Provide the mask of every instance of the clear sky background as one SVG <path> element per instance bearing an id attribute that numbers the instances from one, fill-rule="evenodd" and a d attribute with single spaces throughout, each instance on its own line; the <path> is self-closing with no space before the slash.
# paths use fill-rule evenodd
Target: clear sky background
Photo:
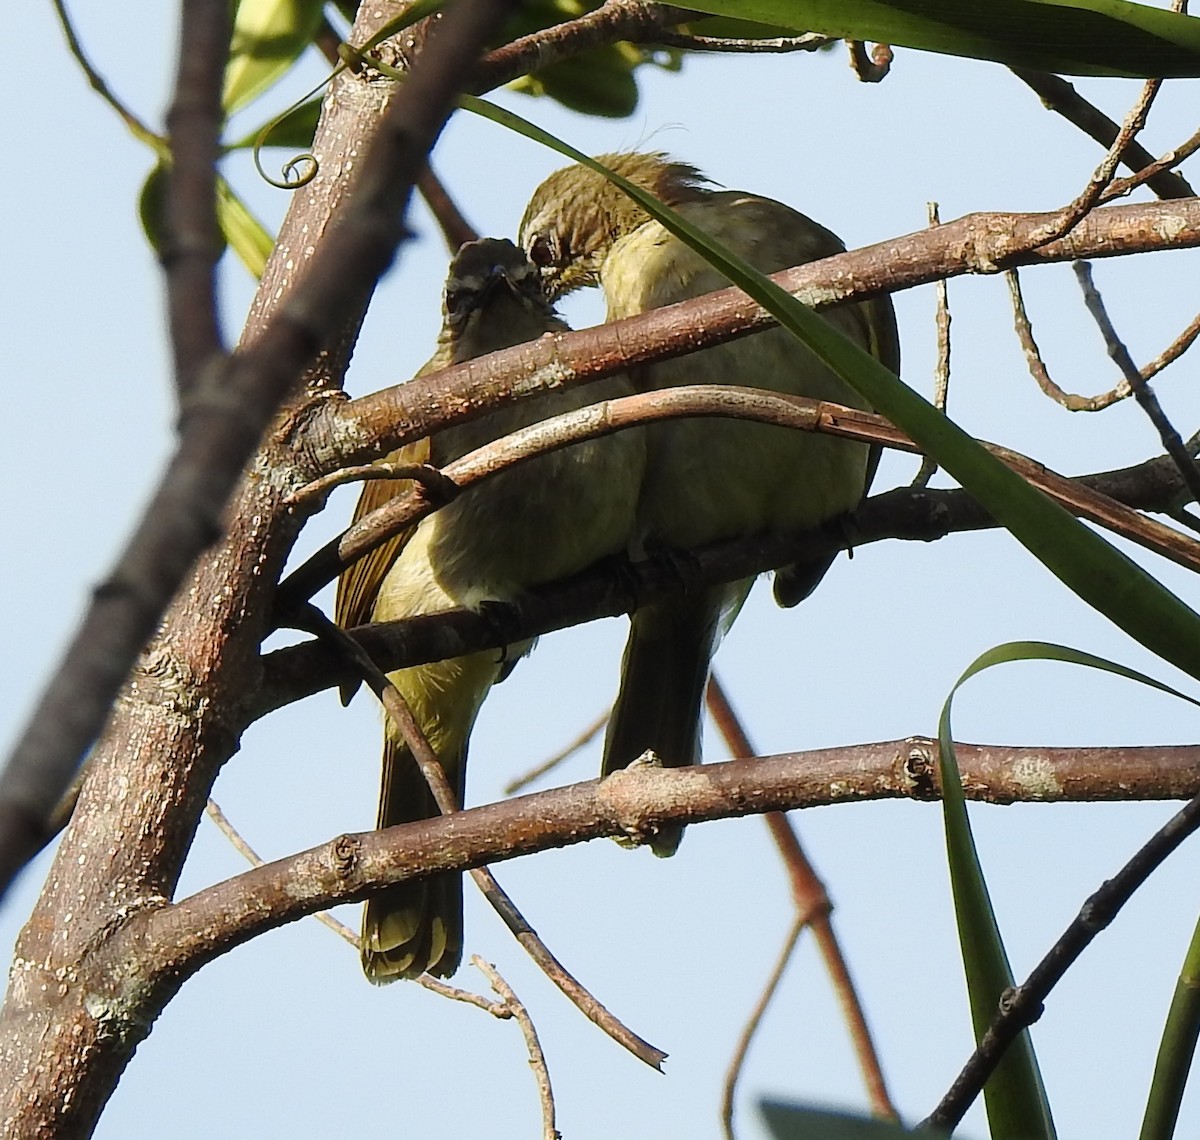
<path id="1" fill-rule="evenodd" d="M 10 61 L 2 327 L 10 489 L 0 502 L 8 586 L 0 597 L 0 727 L 11 741 L 86 602 L 144 503 L 171 445 L 173 413 L 159 273 L 136 223 L 136 194 L 153 161 L 91 93 L 65 51 L 47 3 L 23 10 L 22 49 Z M 308 919 L 219 959 L 186 985 L 136 1054 L 97 1132 L 105 1139 L 374 1135 L 522 1138 L 538 1134 L 537 1102 L 518 1028 L 403 984 L 375 990 L 362 979 L 353 950 Z M 498 877 L 562 960 L 631 1027 L 670 1053 L 664 1077 L 625 1055 L 559 997 L 468 887 L 467 948 L 496 963 L 531 1010 L 546 1049 L 565 1138 L 716 1136 L 721 1077 L 737 1034 L 792 921 L 785 878 L 760 819 L 694 826 L 673 861 L 599 842 L 498 867 Z M 547 102 L 507 95 L 508 103 L 588 152 L 641 147 L 670 150 L 726 185 L 775 196 L 813 215 L 855 247 L 923 228 L 930 199 L 948 220 L 976 210 L 1052 210 L 1075 197 L 1101 157 L 1099 147 L 1050 113 L 1003 67 L 902 51 L 883 85 L 859 85 L 840 50 L 818 56 L 688 59 L 681 76 L 644 72 L 640 109 L 629 121 L 586 120 Z M 719 654 L 718 668 L 762 753 L 933 733 L 944 696 L 975 655 L 1004 640 L 1045 639 L 1089 650 L 1197 691 L 1073 597 L 1004 533 L 983 533 L 927 545 L 877 544 L 838 564 L 811 601 L 780 612 L 762 582 Z M 937 806 L 897 802 L 817 809 L 795 819 L 836 903 L 835 918 L 900 1110 L 912 1121 L 930 1111 L 971 1049 Z M 1200 905 L 1200 848 L 1194 839 L 1158 873 L 1051 996 L 1034 1038 L 1062 1137 L 1135 1135 L 1166 1008 Z M 372 823 L 378 779 L 379 716 L 363 695 L 346 711 L 327 693 L 254 726 L 216 785 L 217 800 L 264 857 L 275 858 Z M 1175 804 L 975 807 L 971 818 L 1017 977 L 1031 969 L 1093 890 L 1175 811 Z M 954 348 L 951 412 L 967 429 L 1070 473 L 1119 467 L 1157 453 L 1156 435 L 1133 405 L 1075 417 L 1045 400 L 1023 366 L 1000 277 L 951 282 Z M 1196 740 L 1196 712 L 1181 702 L 1102 675 L 1056 665 L 1015 665 L 973 680 L 955 706 L 958 739 L 1027 744 L 1139 744 Z M 550 637 L 487 702 L 472 745 L 470 802 L 495 800 L 505 782 L 563 744 L 612 700 L 626 622 L 611 620 Z M 753 1104 L 764 1093 L 847 1107 L 864 1105 L 851 1053 L 813 944 L 805 939 L 749 1058 L 738 1103 L 744 1140 L 764 1137 Z M 447 256 L 435 225 L 418 204 L 410 243 L 375 298 L 347 383 L 356 395 L 409 377 L 432 351 Z M 499 128 L 459 114 L 438 146 L 434 162 L 471 221 L 486 234 L 512 236 L 529 192 L 560 161 Z M 120 96 L 152 123 L 162 123 L 175 47 L 169 6 L 138 0 L 116 9 L 79 11 L 82 39 Z M 1137 361 L 1146 362 L 1176 336 L 1198 307 L 1197 254 L 1167 253 L 1097 265 L 1097 281 Z M 1117 382 L 1065 265 L 1025 273 L 1027 301 L 1050 368 L 1063 388 L 1096 393 Z M 934 361 L 933 291 L 897 296 L 907 382 L 929 393 Z M 1168 83 L 1142 141 L 1159 154 L 1196 128 L 1196 83 Z M 185 894 L 243 870 L 241 857 L 204 821 L 181 884 Z M 1200 378 L 1194 353 L 1162 376 L 1156 390 L 1185 436 L 1200 420 Z M 15 939 L 49 864 L 40 858 L 0 910 L 0 945 Z M 238 159 L 226 171 L 265 221 L 275 227 L 288 202 Z M 254 284 L 230 257 L 221 278 L 227 337 L 236 339 Z M 1079 87 L 1119 120 L 1140 89 L 1134 81 L 1092 80 Z M 313 550 L 347 521 L 355 492 L 343 492 L 303 537 L 301 553 Z M 1141 552 L 1137 555 L 1187 601 L 1197 603 L 1196 579 Z M 552 777 L 561 783 L 594 776 L 599 759 L 592 747 Z M 888 457 L 876 488 L 911 480 L 915 459 Z M 1200 1133 L 1200 1096 L 1186 1101 L 1179 1136 Z M 576 324 L 599 319 L 595 298 L 567 309 Z M 234 126 L 248 128 L 285 104 L 282 97 Z M 480 989 L 484 980 L 465 967 L 456 981 Z M 726 755 L 710 731 L 706 758 Z M 963 1135 L 985 1134 L 976 1112 Z"/>

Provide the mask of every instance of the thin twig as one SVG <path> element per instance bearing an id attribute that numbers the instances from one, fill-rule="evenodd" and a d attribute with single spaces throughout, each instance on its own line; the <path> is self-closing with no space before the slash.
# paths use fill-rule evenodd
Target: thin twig
<path id="1" fill-rule="evenodd" d="M 412 753 L 442 815 L 452 815 L 462 810 L 435 754 L 402 695 L 359 643 L 314 606 L 306 605 L 302 614 L 292 615 L 299 626 L 332 643 L 355 665 L 364 680 L 373 690 Z M 468 871 L 484 897 L 540 968 L 583 1013 L 614 1040 L 650 1066 L 660 1070 L 666 1054 L 636 1035 L 617 1019 L 566 970 L 532 928 L 486 867 L 477 867 Z"/>
<path id="2" fill-rule="evenodd" d="M 1022 294 L 1018 270 L 1014 268 L 1005 272 L 1014 314 L 1014 327 L 1025 356 L 1029 371 L 1044 393 L 1067 410 L 1092 412 L 1102 410 L 1131 395 L 1131 388 L 1124 380 L 1106 393 L 1088 397 L 1066 392 L 1056 384 L 1050 375 L 1035 339 Z"/>
<path id="3" fill-rule="evenodd" d="M 1086 307 L 1093 317 L 1103 336 L 1109 356 L 1117 365 L 1133 392 L 1135 398 L 1160 435 L 1164 448 L 1174 461 L 1194 500 L 1200 500 L 1200 472 L 1188 452 L 1181 437 L 1170 422 L 1149 385 L 1144 380 L 1125 345 L 1117 333 L 1108 315 L 1101 296 L 1094 283 L 1089 261 L 1076 261 L 1073 266 L 1083 294 Z"/>
<path id="4" fill-rule="evenodd" d="M 461 490 L 544 451 L 654 420 L 685 415 L 719 415 L 823 432 L 915 452 L 915 445 L 880 417 L 836 405 L 760 390 L 707 385 L 667 389 L 604 401 L 557 416 L 488 444 L 446 466 L 443 473 Z M 1071 511 L 1192 568 L 1200 567 L 1200 545 L 1170 528 L 1107 499 L 1017 453 L 980 441 L 1000 459 Z M 336 539 L 330 541 L 279 585 L 278 597 L 282 608 L 294 607 L 338 576 L 344 568 L 428 514 L 436 505 L 414 495 L 401 495 L 362 518 Z"/>
<path id="5" fill-rule="evenodd" d="M 1171 364 L 1190 348 L 1200 334 L 1200 314 L 1197 314 L 1183 331 L 1160 355 L 1139 370 L 1141 375 L 1147 381 Z"/>
<path id="6" fill-rule="evenodd" d="M 1128 194 L 1134 189 L 1143 184 L 1151 185 L 1154 179 L 1161 173 L 1170 170 L 1184 161 L 1200 149 L 1200 129 L 1185 142 L 1168 152 L 1138 173 L 1123 179 L 1115 180 L 1102 194 L 1099 201 L 1103 204 Z"/>
<path id="7" fill-rule="evenodd" d="M 998 1011 L 976 1049 L 940 1103 L 917 1128 L 930 1128 L 949 1133 L 956 1127 L 1013 1040 L 1040 1017 L 1046 997 L 1095 936 L 1108 927 L 1130 897 L 1181 843 L 1200 826 L 1200 796 L 1188 803 L 1136 853 L 1117 874 L 1105 882 L 1083 905 L 1078 915 L 1024 983 L 1001 994 Z"/>
<path id="8" fill-rule="evenodd" d="M 546 1059 L 533 1022 L 526 1008 L 506 981 L 493 966 L 477 955 L 473 955 L 470 962 L 485 975 L 494 991 L 498 994 L 520 1027 L 529 1053 L 529 1063 L 535 1077 L 542 1112 L 543 1128 L 543 1140 L 562 1140 L 555 1123 L 555 1106 Z"/>
<path id="9" fill-rule="evenodd" d="M 419 484 L 424 496 L 434 503 L 444 505 L 454 499 L 460 492 L 458 485 L 438 468 L 430 464 L 402 464 L 390 462 L 378 462 L 343 468 L 316 479 L 286 496 L 283 503 L 293 507 L 318 497 L 338 486 L 350 483 L 375 479 L 390 480 L 408 480 Z"/>
<path id="10" fill-rule="evenodd" d="M 937 361 L 935 367 L 933 403 L 940 411 L 946 412 L 950 376 L 951 332 L 951 318 L 948 302 L 948 284 L 946 278 L 940 278 L 935 284 L 936 311 L 935 322 L 937 333 Z M 910 486 L 917 488 L 927 487 L 937 469 L 937 462 L 926 454 Z M 929 202 L 928 207 L 928 220 L 931 227 L 941 225 L 938 202 Z"/>
<path id="11" fill-rule="evenodd" d="M 216 801 L 210 797 L 206 805 L 206 813 L 232 846 L 253 866 L 258 867 L 263 865 L 264 861 L 231 823 Z M 314 912 L 313 917 L 357 949 L 360 945 L 358 936 L 351 929 L 327 912 Z"/>
<path id="12" fill-rule="evenodd" d="M 888 75 L 895 54 L 888 44 L 876 43 L 868 54 L 865 42 L 857 40 L 847 40 L 851 68 L 860 82 L 868 83 L 879 83 Z"/>
<path id="13" fill-rule="evenodd" d="M 462 213 L 431 166 L 427 164 L 417 179 L 417 187 L 439 226 L 451 254 L 455 253 L 463 244 L 477 239 L 479 234 Z"/>
<path id="14" fill-rule="evenodd" d="M 65 37 L 69 53 L 82 71 L 89 85 L 119 117 L 134 137 L 150 146 L 162 157 L 167 153 L 165 139 L 152 130 L 123 103 L 118 99 L 103 77 L 90 61 L 76 33 L 64 0 L 51 0 Z"/>
<path id="15" fill-rule="evenodd" d="M 449 985 L 427 974 L 423 974 L 415 979 L 421 986 L 445 998 L 476 1006 L 501 1019 L 511 1016 L 502 1003 L 493 1002 L 470 991 Z M 254 867 L 263 866 L 264 861 L 230 822 L 220 806 L 210 796 L 206 805 L 206 813 L 234 848 Z M 360 940 L 353 930 L 324 910 L 311 915 L 357 950 L 361 948 Z"/>
<path id="16" fill-rule="evenodd" d="M 510 781 L 503 789 L 503 794 L 507 796 L 514 795 L 534 781 L 547 774 L 592 741 L 607 725 L 611 713 L 607 709 L 564 747 L 534 767 Z"/>
<path id="17" fill-rule="evenodd" d="M 1013 66 L 1011 72 L 1036 93 L 1045 107 L 1057 113 L 1106 148 L 1114 143 L 1120 132 L 1120 126 L 1077 92 L 1072 84 L 1057 75 Z M 1160 169 L 1145 180 L 1148 187 L 1161 199 L 1192 197 L 1195 193 L 1181 174 Z M 1132 140 L 1123 148 L 1119 161 L 1135 172 L 1141 172 L 1157 164 L 1154 156 L 1139 143 Z"/>
<path id="18" fill-rule="evenodd" d="M 862 1006 L 832 924 L 832 905 L 825 887 L 808 858 L 788 817 L 783 812 L 769 812 L 764 816 L 788 873 L 798 921 L 811 927 L 827 969 L 853 1045 L 873 1113 L 882 1118 L 897 1119 L 898 1115 L 890 1097 Z M 706 694 L 708 709 L 734 756 L 747 758 L 759 755 L 715 674 L 710 679 Z M 726 1084 L 730 1099 L 736 1075 L 731 1073 Z"/>
<path id="19" fill-rule="evenodd" d="M 217 313 L 216 266 L 224 249 L 216 211 L 217 163 L 220 156 L 220 134 L 224 120 L 221 96 L 232 31 L 232 7 L 205 0 L 183 0 L 176 84 L 167 117 L 171 161 L 168 169 L 166 223 L 159 252 L 166 280 L 167 307 L 176 391 L 186 415 L 188 398 L 205 366 L 225 352 Z"/>
<path id="20" fill-rule="evenodd" d="M 735 53 L 744 53 L 748 54 L 809 52 L 821 50 L 837 42 L 837 38 L 809 32 L 798 36 L 748 39 L 694 35 L 664 31 L 655 34 L 654 41 L 663 46 L 698 52 Z"/>
<path id="21" fill-rule="evenodd" d="M 724 1081 L 721 1108 L 721 1123 L 726 1140 L 735 1140 L 733 1125 L 734 1103 L 737 1083 L 743 1069 L 750 1044 L 776 991 L 797 944 L 800 935 L 807 924 L 806 917 L 798 911 L 794 916 L 792 925 L 760 995 L 745 1024 L 733 1051 Z"/>
<path id="22" fill-rule="evenodd" d="M 1139 97 L 1127 115 L 1104 160 L 1096 169 L 1084 190 L 1074 201 L 1062 210 L 1054 221 L 1042 227 L 1033 237 L 1033 245 L 1038 246 L 1060 239 L 1076 226 L 1101 200 L 1102 193 L 1108 188 L 1125 147 L 1133 140 L 1143 127 L 1154 99 L 1161 86 L 1161 80 L 1151 79 L 1146 81 Z"/>

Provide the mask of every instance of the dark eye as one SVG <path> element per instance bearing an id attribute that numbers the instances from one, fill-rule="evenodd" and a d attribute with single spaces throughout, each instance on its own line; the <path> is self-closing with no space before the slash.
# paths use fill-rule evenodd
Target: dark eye
<path id="1" fill-rule="evenodd" d="M 560 264 L 560 259 L 555 240 L 551 235 L 540 234 L 535 236 L 529 246 L 528 255 L 531 262 L 540 269 Z"/>
<path id="2" fill-rule="evenodd" d="M 461 285 L 451 284 L 445 289 L 445 308 L 448 315 L 452 318 L 461 314 L 468 305 L 471 291 Z"/>

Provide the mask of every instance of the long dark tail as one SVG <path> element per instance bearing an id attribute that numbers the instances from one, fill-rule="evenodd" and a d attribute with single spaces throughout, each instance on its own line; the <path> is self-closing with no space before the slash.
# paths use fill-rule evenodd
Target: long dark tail
<path id="1" fill-rule="evenodd" d="M 463 941 L 462 874 L 447 874 L 392 887 L 367 901 L 362 928 L 362 965 L 368 980 L 379 984 L 427 973 L 448 978 L 460 965 Z M 390 731 L 385 738 L 382 786 L 377 825 L 381 828 L 438 816 L 438 808 L 408 747 L 392 739 Z M 461 802 L 466 755 L 447 767 L 447 775 Z"/>
<path id="2" fill-rule="evenodd" d="M 606 734 L 602 776 L 627 766 L 646 751 L 651 749 L 665 767 L 685 766 L 699 762 L 702 705 L 712 656 L 724 627 L 728 600 L 727 587 L 695 596 L 673 599 L 638 610 L 633 616 L 623 662 L 621 685 Z M 679 845 L 683 828 L 675 826 L 661 828 L 648 842 L 655 855 L 670 856 Z"/>

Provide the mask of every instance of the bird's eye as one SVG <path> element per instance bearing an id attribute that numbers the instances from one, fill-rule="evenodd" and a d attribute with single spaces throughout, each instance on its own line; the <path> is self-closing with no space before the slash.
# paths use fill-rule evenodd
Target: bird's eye
<path id="1" fill-rule="evenodd" d="M 528 255 L 531 262 L 540 269 L 542 269 L 559 264 L 560 259 L 555 240 L 551 235 L 543 234 L 537 234 L 529 245 Z"/>
<path id="2" fill-rule="evenodd" d="M 470 294 L 470 290 L 458 284 L 451 284 L 446 287 L 444 300 L 446 313 L 452 318 L 459 316 L 468 305 Z"/>

